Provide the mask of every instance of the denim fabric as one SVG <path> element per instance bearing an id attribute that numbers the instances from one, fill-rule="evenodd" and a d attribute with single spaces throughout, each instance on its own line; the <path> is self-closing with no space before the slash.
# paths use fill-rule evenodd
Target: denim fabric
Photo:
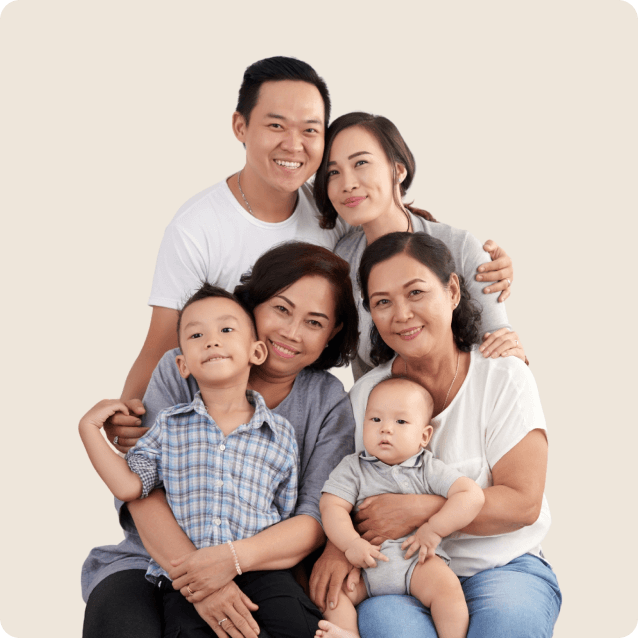
<path id="1" fill-rule="evenodd" d="M 547 563 L 540 558 L 526 554 L 501 567 L 483 571 L 470 577 L 460 578 L 466 598 L 470 616 L 468 638 L 550 638 L 559 613 L 562 597 L 555 575 Z M 364 638 L 438 638 L 428 610 L 415 598 L 408 596 L 381 596 L 367 599 L 358 608 L 360 634 Z"/>

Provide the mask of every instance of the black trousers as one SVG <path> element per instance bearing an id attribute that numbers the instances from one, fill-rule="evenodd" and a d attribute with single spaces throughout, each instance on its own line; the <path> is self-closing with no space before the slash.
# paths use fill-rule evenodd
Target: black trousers
<path id="1" fill-rule="evenodd" d="M 162 638 L 162 592 L 145 578 L 146 569 L 135 569 L 117 572 L 109 576 L 99 583 L 90 594 L 85 611 L 83 630 L 83 638 Z"/>
<path id="2" fill-rule="evenodd" d="M 213 632 L 197 613 L 194 607 L 184 599 L 180 592 L 175 592 L 171 587 L 156 587 L 145 579 L 145 570 L 136 569 L 116 572 L 98 584 L 92 592 L 86 605 L 82 638 L 161 638 L 169 635 L 170 627 L 164 628 L 164 621 L 172 618 L 171 608 L 178 608 L 173 625 L 181 622 L 188 624 L 193 620 L 201 636 L 215 636 Z M 313 636 L 321 615 L 288 571 L 247 572 L 234 580 L 247 596 L 261 608 L 253 614 L 261 629 L 260 638 L 294 637 Z M 186 618 L 179 610 L 185 610 Z"/>
<path id="3" fill-rule="evenodd" d="M 313 638 L 318 627 L 318 622 L 322 617 L 321 613 L 306 595 L 289 570 L 268 570 L 264 571 L 247 572 L 235 578 L 236 585 L 260 608 L 252 614 L 261 629 L 260 638 Z M 199 615 L 192 604 L 187 601 L 179 591 L 173 590 L 169 580 L 163 583 L 164 638 L 214 638 L 215 634 L 209 626 Z"/>

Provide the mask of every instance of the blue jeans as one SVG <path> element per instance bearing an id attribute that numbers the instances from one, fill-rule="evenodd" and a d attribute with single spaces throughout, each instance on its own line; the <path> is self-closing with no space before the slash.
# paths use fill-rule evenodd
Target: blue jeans
<path id="1" fill-rule="evenodd" d="M 540 558 L 526 554 L 503 566 L 477 573 L 473 576 L 460 578 L 465 595 L 470 617 L 469 629 L 467 638 L 550 638 L 560 609 L 562 598 L 556 577 L 550 567 Z M 415 597 L 391 595 L 369 598 L 358 606 L 358 623 L 362 638 L 438 638 L 429 611 Z"/>

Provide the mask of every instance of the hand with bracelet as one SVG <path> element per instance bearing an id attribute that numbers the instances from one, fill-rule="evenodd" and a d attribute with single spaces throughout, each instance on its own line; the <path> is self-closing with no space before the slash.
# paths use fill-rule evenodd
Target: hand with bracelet
<path id="1" fill-rule="evenodd" d="M 173 566 L 169 571 L 169 576 L 173 582 L 174 589 L 179 590 L 186 599 L 192 603 L 199 602 L 227 584 L 236 576 L 242 573 L 235 547 L 231 540 L 223 544 L 199 549 L 170 562 Z"/>

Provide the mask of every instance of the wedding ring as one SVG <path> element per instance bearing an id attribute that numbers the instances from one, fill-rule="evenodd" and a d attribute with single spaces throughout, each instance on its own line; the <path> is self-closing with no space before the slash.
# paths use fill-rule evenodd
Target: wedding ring
<path id="1" fill-rule="evenodd" d="M 190 595 L 193 595 L 197 592 L 192 591 L 190 587 L 190 586 L 187 585 L 187 589 Z"/>
<path id="2" fill-rule="evenodd" d="M 224 618 L 218 622 L 218 625 L 221 626 L 223 622 L 227 621 L 228 619 L 229 618 Z"/>
<path id="3" fill-rule="evenodd" d="M 113 441 L 114 445 L 118 445 L 119 437 L 119 436 L 115 435 L 117 436 L 115 436 Z"/>

